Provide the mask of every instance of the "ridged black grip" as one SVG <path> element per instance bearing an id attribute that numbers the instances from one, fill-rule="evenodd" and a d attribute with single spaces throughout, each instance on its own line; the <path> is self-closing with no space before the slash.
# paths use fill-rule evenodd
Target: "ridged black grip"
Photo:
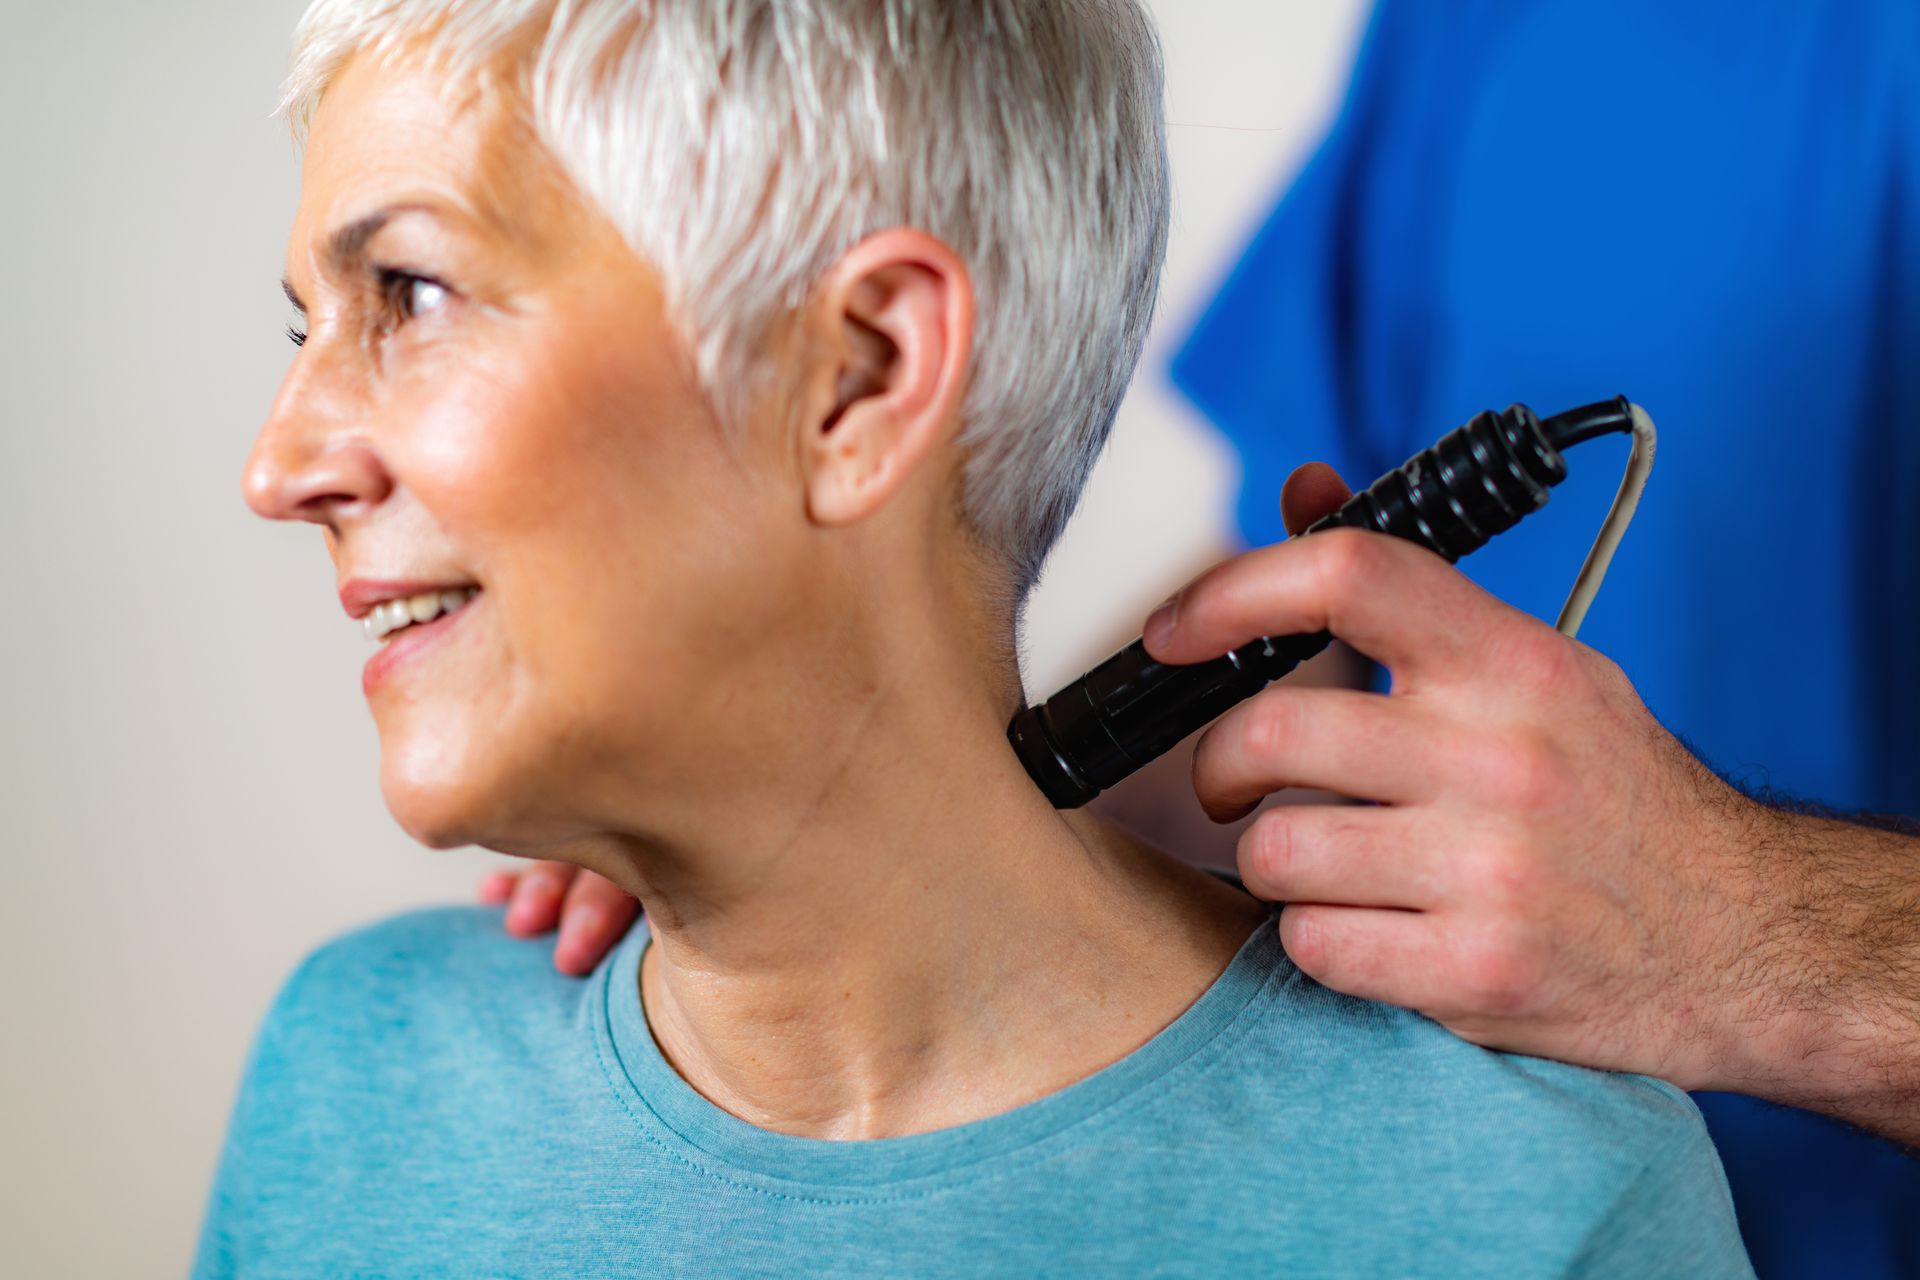
<path id="1" fill-rule="evenodd" d="M 1483 412 L 1310 527 L 1307 534 L 1339 526 L 1384 532 L 1423 546 L 1453 562 L 1465 557 L 1546 504 L 1550 488 L 1567 478 L 1565 459 L 1548 439 L 1538 418 L 1526 406 L 1515 405 L 1503 413 Z"/>
<path id="2" fill-rule="evenodd" d="M 1038 706 L 1023 710 L 1009 724 L 1008 737 L 1029 773 L 1056 808 L 1077 808 L 1173 747 L 1186 736 L 1325 648 L 1332 637 L 1324 634 L 1260 639 L 1213 661 L 1177 667 L 1158 663 L 1138 640 Z M 1368 529 L 1406 539 L 1457 562 L 1547 503 L 1550 488 L 1566 478 L 1566 463 L 1531 410 L 1517 404 L 1502 413 L 1484 412 L 1310 527 L 1307 534 L 1338 527 Z"/>

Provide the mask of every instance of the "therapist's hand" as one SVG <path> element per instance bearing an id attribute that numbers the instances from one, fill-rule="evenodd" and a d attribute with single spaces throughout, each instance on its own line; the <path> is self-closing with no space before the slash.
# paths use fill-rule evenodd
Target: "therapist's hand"
<path id="1" fill-rule="evenodd" d="M 1239 841 L 1238 868 L 1254 893 L 1282 903 L 1281 937 L 1298 967 L 1332 989 L 1421 1011 L 1479 1045 L 1664 1077 L 1686 1088 L 1733 1089 L 1833 1112 L 1912 1141 L 1920 1130 L 1920 845 L 1883 832 L 1779 811 L 1745 797 L 1708 770 L 1651 716 L 1621 671 L 1601 655 L 1489 596 L 1432 553 L 1378 534 L 1331 531 L 1246 554 L 1204 574 L 1149 620 L 1146 644 L 1156 659 L 1177 664 L 1213 658 L 1260 635 L 1328 631 L 1391 669 L 1391 694 L 1275 686 L 1229 712 L 1201 738 L 1194 760 L 1194 786 L 1211 816 L 1231 821 L 1281 787 L 1315 787 L 1377 804 L 1285 807 L 1264 812 Z M 1346 490 L 1327 468 L 1297 472 L 1283 503 L 1295 531 L 1339 502 Z"/>
<path id="2" fill-rule="evenodd" d="M 536 862 L 525 870 L 502 870 L 485 878 L 478 893 L 483 904 L 505 906 L 504 927 L 515 937 L 531 938 L 559 928 L 553 960 L 558 971 L 575 976 L 587 975 L 627 932 L 641 913 L 638 901 L 603 877 L 564 862 Z"/>

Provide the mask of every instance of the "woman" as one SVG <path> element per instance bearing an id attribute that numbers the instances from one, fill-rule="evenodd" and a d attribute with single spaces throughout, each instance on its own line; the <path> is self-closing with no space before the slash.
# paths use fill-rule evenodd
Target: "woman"
<path id="1" fill-rule="evenodd" d="M 1014 615 L 1107 430 L 1146 329 L 1165 240 L 1166 190 L 1157 51 L 1134 1 L 919 3 L 318 0 L 301 31 L 289 106 L 311 128 L 287 271 L 302 345 L 247 467 L 248 500 L 262 515 L 322 526 L 347 608 L 383 646 L 364 671 L 389 808 L 420 842 L 559 858 L 602 874 L 646 902 L 648 920 L 581 990 L 473 911 L 412 915 L 323 947 L 290 980 L 257 1043 L 203 1236 L 199 1274 L 919 1274 L 1286 1271 L 1747 1275 L 1720 1174 L 1689 1103 L 1666 1086 L 1481 1052 L 1415 1017 L 1321 991 L 1288 965 L 1265 905 L 1094 822 L 1055 813 L 1024 777 L 1001 731 L 1018 699 Z"/>

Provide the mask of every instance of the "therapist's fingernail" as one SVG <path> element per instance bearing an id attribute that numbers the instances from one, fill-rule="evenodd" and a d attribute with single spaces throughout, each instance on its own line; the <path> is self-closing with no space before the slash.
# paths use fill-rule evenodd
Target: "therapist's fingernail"
<path id="1" fill-rule="evenodd" d="M 515 892 L 506 912 L 505 925 L 509 932 L 529 934 L 540 932 L 551 927 L 552 913 L 558 908 L 562 890 L 549 876 L 531 872 Z"/>
<path id="2" fill-rule="evenodd" d="M 556 945 L 556 953 L 564 952 L 567 965 L 577 967 L 584 958 L 593 940 L 604 933 L 607 922 L 605 914 L 598 906 L 583 903 L 571 907 L 563 916 Z"/>
<path id="3" fill-rule="evenodd" d="M 1180 597 L 1176 595 L 1163 604 L 1149 617 L 1144 630 L 1144 635 L 1150 646 L 1157 647 L 1165 644 L 1171 637 L 1177 625 Z"/>

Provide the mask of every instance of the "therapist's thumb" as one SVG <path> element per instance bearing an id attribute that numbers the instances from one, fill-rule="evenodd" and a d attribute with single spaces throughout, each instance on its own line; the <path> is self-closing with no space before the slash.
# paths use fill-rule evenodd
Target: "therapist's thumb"
<path id="1" fill-rule="evenodd" d="M 1284 484 L 1281 497 L 1281 506 L 1284 523 L 1290 535 L 1297 536 L 1313 523 L 1343 505 L 1351 495 L 1350 489 L 1330 466 L 1318 462 L 1306 464 L 1295 470 Z"/>

